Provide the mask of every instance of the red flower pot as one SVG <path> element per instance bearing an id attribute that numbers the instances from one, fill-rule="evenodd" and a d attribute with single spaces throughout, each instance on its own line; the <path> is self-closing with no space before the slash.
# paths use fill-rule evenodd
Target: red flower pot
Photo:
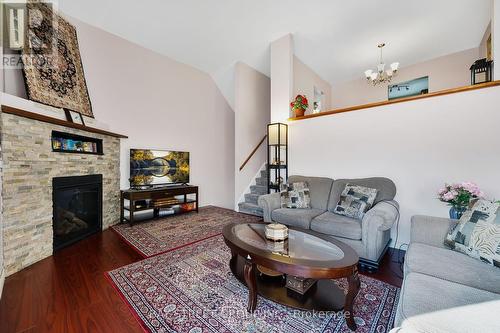
<path id="1" fill-rule="evenodd" d="M 295 117 L 300 117 L 304 116 L 305 112 L 305 109 L 299 108 L 295 108 L 294 111 Z"/>

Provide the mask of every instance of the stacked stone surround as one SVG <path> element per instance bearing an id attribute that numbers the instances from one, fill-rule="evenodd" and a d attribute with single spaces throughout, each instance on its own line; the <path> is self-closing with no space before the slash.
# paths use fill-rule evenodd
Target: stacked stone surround
<path id="1" fill-rule="evenodd" d="M 52 208 L 52 181 L 53 177 L 103 174 L 103 230 L 119 222 L 120 162 L 120 138 L 96 134 L 26 118 L 11 114 L 1 113 L 1 148 L 3 164 L 3 185 L 2 189 L 3 209 L 3 234 L 5 270 L 7 276 L 53 254 Z M 51 143 L 51 134 L 53 130 L 102 139 L 104 155 L 79 154 L 52 152 Z"/>

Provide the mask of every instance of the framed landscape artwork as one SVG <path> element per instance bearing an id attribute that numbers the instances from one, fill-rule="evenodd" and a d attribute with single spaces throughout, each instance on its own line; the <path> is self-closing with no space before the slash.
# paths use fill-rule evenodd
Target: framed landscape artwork
<path id="1" fill-rule="evenodd" d="M 388 100 L 392 100 L 396 99 L 401 98 L 426 94 L 429 92 L 429 80 L 428 76 L 423 77 L 408 81 L 390 85 L 388 87 Z"/>
<path id="2" fill-rule="evenodd" d="M 31 100 L 56 107 L 65 108 L 76 111 L 85 116 L 93 117 L 92 110 L 84 75 L 75 28 L 65 20 L 54 12 L 48 4 L 37 2 L 27 2 L 27 25 L 25 42 L 22 51 L 22 56 L 24 72 L 28 96 Z"/>

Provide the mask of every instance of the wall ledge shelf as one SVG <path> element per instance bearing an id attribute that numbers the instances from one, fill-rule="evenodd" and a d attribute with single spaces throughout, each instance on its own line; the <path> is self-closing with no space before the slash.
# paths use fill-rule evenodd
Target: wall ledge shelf
<path id="1" fill-rule="evenodd" d="M 28 111 L 5 105 L 2 105 L 1 109 L 3 113 L 12 114 L 18 116 L 27 118 L 39 121 L 53 124 L 63 126 L 88 132 L 93 133 L 119 138 L 128 138 L 128 136 L 116 133 L 111 132 L 104 130 L 86 126 L 59 119 L 36 113 Z"/>
<path id="2" fill-rule="evenodd" d="M 287 120 L 292 121 L 296 121 L 319 117 L 360 110 L 382 106 L 406 102 L 423 99 L 440 96 L 464 92 L 491 87 L 500 86 L 500 80 L 489 82 L 485 83 L 455 88 L 438 91 L 422 95 L 408 97 L 397 99 L 372 103 L 343 108 L 318 113 L 314 114 L 310 114 L 300 117 L 292 117 Z"/>

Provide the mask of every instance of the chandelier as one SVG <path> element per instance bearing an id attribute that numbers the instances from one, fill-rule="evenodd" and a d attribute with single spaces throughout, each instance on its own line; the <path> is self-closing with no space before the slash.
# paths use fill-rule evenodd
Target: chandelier
<path id="1" fill-rule="evenodd" d="M 396 75 L 399 66 L 399 62 L 395 62 L 390 65 L 390 69 L 385 70 L 385 63 L 383 62 L 383 58 L 382 54 L 385 43 L 382 43 L 377 46 L 380 50 L 380 58 L 379 63 L 377 66 L 377 70 L 374 71 L 370 69 L 365 71 L 364 73 L 366 77 L 368 83 L 375 85 L 386 82 L 390 82 L 392 78 Z"/>

